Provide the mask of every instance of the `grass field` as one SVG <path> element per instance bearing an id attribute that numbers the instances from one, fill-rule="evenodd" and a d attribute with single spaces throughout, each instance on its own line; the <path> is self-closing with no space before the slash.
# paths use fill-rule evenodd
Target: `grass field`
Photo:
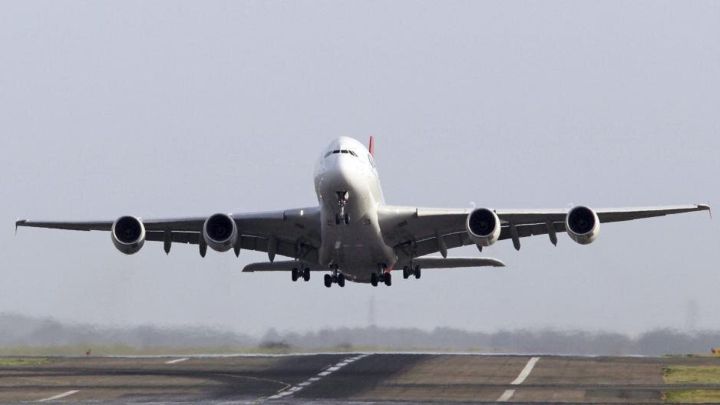
<path id="1" fill-rule="evenodd" d="M 667 384 L 720 384 L 720 367 L 714 366 L 668 366 L 663 369 L 663 375 L 664 379 Z M 677 403 L 720 403 L 720 390 L 694 389 L 689 390 L 669 390 L 664 393 L 664 398 L 666 402 Z"/>
<path id="2" fill-rule="evenodd" d="M 49 360 L 46 358 L 41 357 L 27 358 L 17 358 L 8 357 L 4 358 L 0 358 L 0 367 L 6 367 L 29 366 L 34 366 L 46 364 Z"/>
<path id="3" fill-rule="evenodd" d="M 712 384 L 720 384 L 720 366 L 668 366 L 663 369 L 663 375 L 666 383 L 671 384 L 685 383 Z"/>

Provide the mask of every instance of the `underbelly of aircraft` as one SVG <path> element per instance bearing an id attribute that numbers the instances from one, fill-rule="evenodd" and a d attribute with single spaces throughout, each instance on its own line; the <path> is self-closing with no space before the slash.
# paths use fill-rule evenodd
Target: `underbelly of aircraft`
<path id="1" fill-rule="evenodd" d="M 360 282 L 369 282 L 372 273 L 378 272 L 379 265 L 384 264 L 390 270 L 396 259 L 393 249 L 385 244 L 376 225 L 370 219 L 363 219 L 347 225 L 343 224 L 339 225 L 332 224 L 325 227 L 323 234 L 323 246 L 321 250 L 321 258 L 322 264 L 330 266 L 337 265 L 339 270 L 350 280 Z"/>

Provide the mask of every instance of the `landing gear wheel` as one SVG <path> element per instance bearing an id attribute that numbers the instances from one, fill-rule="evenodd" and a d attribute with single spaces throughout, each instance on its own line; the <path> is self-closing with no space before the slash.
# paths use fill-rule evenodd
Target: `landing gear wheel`
<path id="1" fill-rule="evenodd" d="M 337 275 L 337 281 L 338 286 L 343 287 L 345 286 L 345 278 L 344 274 L 341 273 Z"/>
<path id="2" fill-rule="evenodd" d="M 309 268 L 305 268 L 302 273 L 302 277 L 305 282 L 306 280 L 306 282 L 310 280 L 310 270 Z"/>
<path id="3" fill-rule="evenodd" d="M 403 268 L 403 279 L 408 279 L 410 275 L 410 271 L 408 267 L 406 266 L 404 267 Z"/>
<path id="4" fill-rule="evenodd" d="M 298 268 L 292 268 L 291 275 L 292 281 L 295 282 L 297 281 L 300 276 L 299 273 Z"/>
<path id="5" fill-rule="evenodd" d="M 416 279 L 420 279 L 421 277 L 421 270 L 420 266 L 416 266 L 414 271 L 414 275 Z"/>
<path id="6" fill-rule="evenodd" d="M 330 288 L 333 282 L 332 277 L 331 275 L 327 274 L 324 277 L 324 285 L 328 288 Z"/>
<path id="7" fill-rule="evenodd" d="M 345 213 L 338 213 L 340 214 L 336 214 L 335 221 L 335 225 L 339 225 L 342 223 L 346 224 L 344 225 L 349 225 L 350 221 L 349 215 Z"/>
<path id="8" fill-rule="evenodd" d="M 388 272 L 383 275 L 383 280 L 386 286 L 391 286 L 392 284 L 392 280 L 391 273 Z"/>
<path id="9" fill-rule="evenodd" d="M 372 273 L 370 278 L 370 282 L 372 286 L 376 287 L 378 284 L 378 276 L 376 273 Z"/>

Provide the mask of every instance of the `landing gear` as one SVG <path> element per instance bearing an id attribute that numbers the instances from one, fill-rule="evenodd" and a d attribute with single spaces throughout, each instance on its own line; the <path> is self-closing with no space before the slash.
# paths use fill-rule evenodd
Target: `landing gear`
<path id="1" fill-rule="evenodd" d="M 324 277 L 324 283 L 326 287 L 330 288 L 333 283 L 337 283 L 339 287 L 345 287 L 345 278 L 344 274 L 340 273 L 337 266 L 334 266 L 332 270 L 333 270 L 333 274 L 326 274 Z"/>
<path id="2" fill-rule="evenodd" d="M 339 211 L 336 215 L 335 221 L 336 225 L 340 225 L 342 222 L 346 225 L 350 224 L 350 219 L 348 214 L 346 212 L 346 208 L 347 202 L 349 198 L 349 193 L 346 191 L 338 191 L 337 194 L 338 205 Z"/>
<path id="3" fill-rule="evenodd" d="M 300 269 L 296 267 L 294 267 L 291 271 L 291 277 L 293 282 L 295 282 L 300 278 L 301 278 L 305 281 L 309 281 L 310 279 L 310 269 L 308 268 Z"/>
<path id="4" fill-rule="evenodd" d="M 386 265 L 378 265 L 378 272 L 372 273 L 370 277 L 370 281 L 371 285 L 375 287 L 380 283 L 384 283 L 387 287 L 392 285 L 392 277 L 390 272 L 386 272 Z"/>
<path id="5" fill-rule="evenodd" d="M 339 224 L 344 223 L 346 225 L 347 225 L 351 222 L 347 213 L 339 213 L 341 214 L 336 214 L 336 218 L 335 221 L 336 225 L 341 225 Z"/>
<path id="6" fill-rule="evenodd" d="M 421 269 L 419 265 L 417 265 L 413 268 L 412 266 L 405 266 L 403 269 L 403 279 L 408 279 L 412 274 L 418 280 L 421 276 Z"/>

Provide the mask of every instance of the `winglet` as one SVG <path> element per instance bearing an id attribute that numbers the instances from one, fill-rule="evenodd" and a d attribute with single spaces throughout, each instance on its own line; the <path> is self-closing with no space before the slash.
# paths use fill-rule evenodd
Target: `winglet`
<path id="1" fill-rule="evenodd" d="M 24 219 L 17 219 L 15 223 L 15 235 L 17 235 L 17 231 L 19 226 L 24 224 L 28 221 Z"/>
<path id="2" fill-rule="evenodd" d="M 707 210 L 709 213 L 711 220 L 712 218 L 712 211 L 710 205 L 706 204 L 698 204 L 698 208 L 702 210 Z"/>
<path id="3" fill-rule="evenodd" d="M 370 154 L 374 157 L 374 153 L 375 145 L 374 136 L 370 136 L 369 141 L 368 150 Z"/>

